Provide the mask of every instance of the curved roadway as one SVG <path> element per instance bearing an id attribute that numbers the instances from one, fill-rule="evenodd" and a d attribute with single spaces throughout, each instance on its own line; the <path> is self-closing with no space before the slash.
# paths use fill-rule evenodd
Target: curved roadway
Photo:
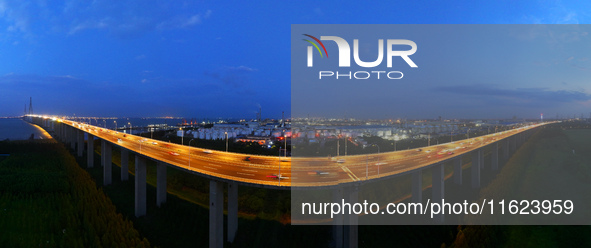
<path id="1" fill-rule="evenodd" d="M 548 123 L 537 124 L 496 133 L 484 136 L 416 149 L 365 155 L 343 156 L 334 159 L 311 157 L 293 158 L 289 157 L 261 156 L 218 151 L 180 145 L 123 133 L 99 127 L 67 120 L 57 120 L 117 145 L 160 161 L 188 170 L 214 177 L 250 184 L 264 185 L 274 187 L 307 187 L 328 186 L 357 181 L 369 180 L 404 173 L 461 155 L 516 134 Z"/>

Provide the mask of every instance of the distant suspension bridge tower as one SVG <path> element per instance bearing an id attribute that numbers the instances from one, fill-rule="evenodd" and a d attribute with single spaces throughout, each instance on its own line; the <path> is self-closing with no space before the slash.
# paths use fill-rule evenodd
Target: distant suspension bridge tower
<path id="1" fill-rule="evenodd" d="M 33 97 L 30 97 L 29 109 L 28 114 L 31 115 L 33 114 L 32 98 Z"/>

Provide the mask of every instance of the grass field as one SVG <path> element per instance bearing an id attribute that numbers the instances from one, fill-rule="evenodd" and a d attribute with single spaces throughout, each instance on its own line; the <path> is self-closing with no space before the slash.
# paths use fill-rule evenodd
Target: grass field
<path id="1" fill-rule="evenodd" d="M 590 193 L 591 189 L 591 129 L 567 129 L 562 125 L 554 125 L 538 132 L 533 136 L 515 153 L 497 176 L 485 187 L 480 192 L 480 199 L 523 199 L 525 195 L 530 200 L 536 199 L 541 200 L 548 199 L 573 200 L 577 215 L 562 215 L 528 216 L 524 218 L 517 218 L 508 216 L 503 220 L 518 225 L 504 226 L 463 226 L 457 236 L 453 247 L 586 247 L 591 246 L 591 238 L 588 234 L 591 230 L 591 226 L 586 225 L 578 226 L 554 225 L 567 222 L 583 224 L 588 223 L 591 218 L 591 197 Z M 534 217 L 543 217 L 553 225 L 533 226 L 524 226 L 519 224 L 532 223 Z M 498 214 L 496 218 L 504 218 Z"/>
<path id="2" fill-rule="evenodd" d="M 0 153 L 11 155 L 0 160 L 0 246 L 5 247 L 117 247 L 121 245 L 127 247 L 150 247 L 149 241 L 141 237 L 131 222 L 118 213 L 110 200 L 93 182 L 87 172 L 79 167 L 74 159 L 62 145 L 51 140 L 0 142 Z"/>

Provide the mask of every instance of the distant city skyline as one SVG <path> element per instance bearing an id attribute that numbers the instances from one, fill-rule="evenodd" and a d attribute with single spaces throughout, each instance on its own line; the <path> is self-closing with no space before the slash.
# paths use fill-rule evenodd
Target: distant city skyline
<path id="1" fill-rule="evenodd" d="M 205 116 L 228 118 L 252 118 L 262 105 L 264 117 L 278 118 L 283 110 L 286 116 L 291 116 L 290 53 L 290 30 L 293 23 L 398 23 L 402 24 L 423 23 L 589 23 L 591 4 L 574 1 L 543 1 L 527 2 L 499 1 L 484 3 L 464 1 L 456 5 L 438 1 L 428 3 L 404 2 L 393 4 L 389 2 L 372 3 L 354 2 L 335 4 L 328 2 L 304 1 L 297 4 L 271 1 L 202 3 L 197 1 L 169 2 L 124 0 L 91 1 L 70 0 L 58 1 L 4 1 L 0 2 L 0 86 L 0 116 L 18 116 L 31 95 L 34 100 L 35 112 L 61 115 L 108 116 Z M 575 96 L 587 98 L 589 90 L 581 82 L 565 81 L 567 90 L 575 90 L 584 93 Z M 479 93 L 494 92 L 521 93 L 520 89 L 492 86 Z M 451 116 L 457 113 L 435 111 L 422 114 L 426 117 L 437 115 Z M 455 85 L 441 85 L 441 91 L 455 91 Z M 579 67 L 582 58 L 574 57 L 568 62 Z M 402 118 L 411 114 L 399 114 Z M 465 90 L 456 94 L 469 93 Z"/>

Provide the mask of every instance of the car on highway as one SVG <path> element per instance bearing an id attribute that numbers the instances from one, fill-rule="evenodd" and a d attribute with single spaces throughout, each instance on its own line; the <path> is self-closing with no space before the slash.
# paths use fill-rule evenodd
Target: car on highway
<path id="1" fill-rule="evenodd" d="M 171 151 L 167 153 L 174 156 L 178 156 L 179 154 L 175 152 Z"/>
<path id="2" fill-rule="evenodd" d="M 208 150 L 204 150 L 202 151 L 207 154 L 211 154 L 214 152 L 212 150 L 206 149 Z"/>
<path id="3" fill-rule="evenodd" d="M 309 175 L 328 175 L 329 173 L 329 172 L 317 170 L 315 171 L 308 172 Z"/>
<path id="4" fill-rule="evenodd" d="M 423 150 L 420 148 L 415 151 L 420 152 Z"/>
<path id="5" fill-rule="evenodd" d="M 251 161 L 250 157 L 251 158 L 252 157 L 248 156 L 244 158 L 244 161 Z"/>
<path id="6" fill-rule="evenodd" d="M 118 137 L 117 142 L 121 142 L 123 141 L 119 138 Z"/>
<path id="7" fill-rule="evenodd" d="M 152 142 L 153 145 L 157 145 L 159 143 L 155 142 Z"/>
<path id="8" fill-rule="evenodd" d="M 268 178 L 279 179 L 290 179 L 287 177 L 281 175 L 283 174 L 270 174 L 272 175 L 267 175 Z"/>
<path id="9" fill-rule="evenodd" d="M 339 159 L 335 161 L 338 163 L 345 163 L 345 159 Z"/>

